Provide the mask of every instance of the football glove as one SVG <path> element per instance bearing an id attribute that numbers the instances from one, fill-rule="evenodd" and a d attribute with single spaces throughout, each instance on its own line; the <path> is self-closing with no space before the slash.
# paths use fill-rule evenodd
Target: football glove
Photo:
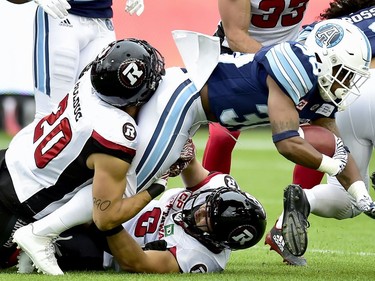
<path id="1" fill-rule="evenodd" d="M 139 16 L 143 13 L 144 9 L 144 1 L 142 0 L 127 0 L 125 8 L 125 11 L 132 15 L 133 15 L 135 12 L 137 16 Z"/>
<path id="2" fill-rule="evenodd" d="M 68 11 L 67 10 L 71 8 L 70 4 L 65 0 L 34 0 L 34 2 L 40 6 L 45 12 L 51 16 L 56 19 L 58 18 L 63 19 L 68 15 Z"/>
<path id="3" fill-rule="evenodd" d="M 174 164 L 172 164 L 169 170 L 169 176 L 171 177 L 175 177 L 179 175 L 189 164 L 195 157 L 196 153 L 196 149 L 194 144 L 191 138 L 189 138 L 186 142 L 181 152 L 180 157 Z"/>
<path id="4" fill-rule="evenodd" d="M 338 160 L 339 165 L 338 166 L 338 170 L 335 175 L 337 175 L 341 173 L 345 168 L 348 160 L 349 149 L 345 146 L 341 138 L 335 136 L 336 144 L 336 149 L 334 154 L 332 158 L 336 160 Z"/>
<path id="5" fill-rule="evenodd" d="M 375 219 L 375 202 L 372 201 L 370 197 L 365 197 L 365 195 L 362 199 L 358 200 L 357 201 L 357 207 L 367 215 L 373 219 Z"/>

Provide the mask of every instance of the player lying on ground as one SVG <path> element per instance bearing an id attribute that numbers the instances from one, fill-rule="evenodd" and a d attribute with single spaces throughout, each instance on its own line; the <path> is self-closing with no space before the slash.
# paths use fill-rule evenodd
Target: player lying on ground
<path id="1" fill-rule="evenodd" d="M 124 229 L 107 237 L 108 241 L 107 245 L 103 234 L 92 226 L 88 228 L 77 228 L 62 234 L 62 236 L 73 235 L 72 239 L 59 241 L 61 255 L 56 259 L 63 270 L 101 270 L 105 268 L 114 268 L 120 271 L 147 273 L 174 273 L 216 272 L 224 270 L 229 259 L 232 250 L 246 249 L 256 244 L 263 236 L 266 225 L 266 214 L 261 204 L 252 196 L 241 191 L 236 181 L 230 175 L 206 171 L 197 160 L 193 159 L 189 166 L 182 173 L 184 183 L 188 188 L 172 188 L 165 192 L 160 199 L 152 201 L 133 218 L 122 225 Z M 18 268 L 21 273 L 31 272 L 33 268 L 26 254 L 22 252 Z M 30 243 L 38 242 L 39 236 L 28 237 Z M 103 251 L 107 252 L 103 261 Z"/>

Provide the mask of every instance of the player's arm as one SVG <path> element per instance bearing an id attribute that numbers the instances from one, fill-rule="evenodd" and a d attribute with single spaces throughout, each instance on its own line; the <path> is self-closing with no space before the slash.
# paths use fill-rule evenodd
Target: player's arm
<path id="1" fill-rule="evenodd" d="M 103 231 L 112 229 L 133 217 L 152 199 L 149 193 L 146 190 L 128 198 L 123 198 L 126 185 L 126 175 L 129 168 L 130 164 L 118 158 L 109 155 L 98 153 L 96 153 L 89 156 L 87 163 L 88 167 L 94 169 L 93 186 L 93 219 L 98 228 Z"/>
<path id="2" fill-rule="evenodd" d="M 108 244 L 111 250 L 112 255 L 113 255 L 121 268 L 122 269 L 129 272 L 142 273 L 179 273 L 180 271 L 179 266 L 176 259 L 171 252 L 167 250 L 163 251 L 154 251 L 156 250 L 143 251 L 142 249 L 125 229 L 117 234 L 107 237 Z"/>
<path id="3" fill-rule="evenodd" d="M 192 159 L 188 166 L 181 172 L 181 177 L 183 181 L 184 184 L 187 188 L 195 186 L 201 182 L 209 175 L 209 171 L 204 168 L 201 163 L 201 162 L 195 158 L 193 159 Z"/>
<path id="4" fill-rule="evenodd" d="M 258 51 L 262 46 L 261 44 L 250 36 L 248 32 L 249 27 L 251 18 L 251 5 L 249 0 L 218 0 L 218 7 L 221 19 L 225 33 L 229 46 L 231 50 L 246 53 L 254 53 Z"/>
<path id="5" fill-rule="evenodd" d="M 268 110 L 274 143 L 279 153 L 291 161 L 295 163 L 309 168 L 316 169 L 320 166 L 322 159 L 322 154 L 306 141 L 298 135 L 299 121 L 299 115 L 292 100 L 286 95 L 283 92 L 273 79 L 269 75 L 267 82 L 269 90 L 268 105 Z"/>

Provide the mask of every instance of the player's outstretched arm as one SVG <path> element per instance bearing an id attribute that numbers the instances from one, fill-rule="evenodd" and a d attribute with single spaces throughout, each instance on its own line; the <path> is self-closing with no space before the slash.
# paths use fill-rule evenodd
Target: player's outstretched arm
<path id="1" fill-rule="evenodd" d="M 163 251 L 157 251 L 153 250 L 143 251 L 142 249 L 130 235 L 126 230 L 122 230 L 122 231 L 114 235 L 107 237 L 108 244 L 111 250 L 111 252 L 122 269 L 129 272 L 140 273 L 180 273 L 179 266 L 176 259 L 171 252 L 167 250 Z"/>

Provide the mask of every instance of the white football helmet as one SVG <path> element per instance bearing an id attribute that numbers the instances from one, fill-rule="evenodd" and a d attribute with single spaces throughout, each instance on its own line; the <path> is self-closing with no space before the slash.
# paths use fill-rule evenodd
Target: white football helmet
<path id="1" fill-rule="evenodd" d="M 350 101 L 352 102 L 361 95 L 358 89 L 370 76 L 369 67 L 371 59 L 371 46 L 365 34 L 356 26 L 344 20 L 338 19 L 329 19 L 316 24 L 312 31 L 306 38 L 305 45 L 308 50 L 315 53 L 317 60 L 319 90 L 322 97 L 325 101 L 332 102 L 337 106 L 339 110 L 343 110 L 347 105 L 346 100 L 350 94 L 357 96 Z M 335 82 L 339 84 L 338 88 L 332 92 L 331 87 Z"/>

